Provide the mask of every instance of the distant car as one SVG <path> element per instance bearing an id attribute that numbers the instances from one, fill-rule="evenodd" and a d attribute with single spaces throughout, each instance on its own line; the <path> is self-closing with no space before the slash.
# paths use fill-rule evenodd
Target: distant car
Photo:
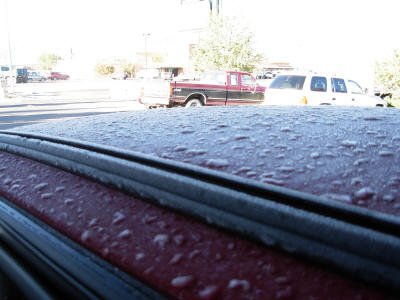
<path id="1" fill-rule="evenodd" d="M 128 78 L 128 74 L 124 72 L 115 72 L 117 73 L 113 73 L 108 76 L 112 79 L 121 80 L 126 80 Z"/>
<path id="2" fill-rule="evenodd" d="M 50 73 L 49 79 L 54 80 L 65 80 L 69 79 L 69 75 L 60 73 L 61 72 L 51 72 L 51 75 Z"/>
<path id="3" fill-rule="evenodd" d="M 43 76 L 36 72 L 28 72 L 28 82 L 37 81 L 39 82 L 47 80 L 45 79 L 47 78 Z"/>
<path id="4" fill-rule="evenodd" d="M 155 79 L 160 78 L 160 73 L 158 69 L 153 68 L 149 68 L 147 69 L 143 69 L 137 72 L 136 74 L 136 78 L 145 79 Z"/>
<path id="5" fill-rule="evenodd" d="M 271 83 L 265 95 L 265 104 L 270 105 L 298 105 L 302 104 L 317 105 L 335 105 L 358 106 L 376 106 L 387 107 L 387 102 L 379 97 L 367 95 L 358 83 L 353 80 L 349 80 L 339 76 L 313 73 L 288 73 L 286 74 L 278 75 Z"/>

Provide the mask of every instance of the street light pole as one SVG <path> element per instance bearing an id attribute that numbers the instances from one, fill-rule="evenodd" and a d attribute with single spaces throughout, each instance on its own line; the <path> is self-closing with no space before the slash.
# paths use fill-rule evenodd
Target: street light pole
<path id="1" fill-rule="evenodd" d="M 145 46 L 145 65 L 146 69 L 148 68 L 147 59 L 147 37 L 150 36 L 150 33 L 144 33 L 143 36 L 144 36 Z"/>
<path id="2" fill-rule="evenodd" d="M 5 12 L 6 30 L 7 30 L 8 42 L 9 61 L 9 71 L 10 77 L 9 75 L 10 81 L 10 85 L 11 92 L 13 91 L 14 87 L 13 77 L 12 60 L 11 44 L 10 39 L 10 32 L 8 14 L 8 9 L 7 0 L 4 1 Z"/>

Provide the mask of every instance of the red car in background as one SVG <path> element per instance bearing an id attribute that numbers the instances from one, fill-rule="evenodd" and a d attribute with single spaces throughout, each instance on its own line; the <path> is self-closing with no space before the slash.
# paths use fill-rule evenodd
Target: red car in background
<path id="1" fill-rule="evenodd" d="M 400 291 L 400 137 L 394 129 L 400 124 L 400 111 L 372 108 L 314 107 L 221 106 L 119 113 L 20 127 L 17 131 L 0 131 L 0 256 L 1 280 L 9 298 L 48 299 L 293 299 L 398 299 Z"/>
<path id="2" fill-rule="evenodd" d="M 49 75 L 49 79 L 54 80 L 66 80 L 70 78 L 69 75 L 60 73 L 61 72 L 51 72 L 50 77 Z"/>

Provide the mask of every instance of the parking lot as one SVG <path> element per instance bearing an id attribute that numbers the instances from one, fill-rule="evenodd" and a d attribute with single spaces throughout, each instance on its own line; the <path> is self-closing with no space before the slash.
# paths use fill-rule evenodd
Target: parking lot
<path id="1" fill-rule="evenodd" d="M 101 79 L 97 80 L 82 80 L 50 81 L 35 83 L 15 84 L 13 89 L 8 90 L 9 97 L 1 100 L 0 105 L 1 110 L 0 115 L 1 119 L 0 124 L 0 129 L 9 129 L 15 127 L 46 121 L 69 118 L 98 114 L 145 109 L 142 105 L 137 102 L 141 83 L 134 80 L 110 80 Z"/>

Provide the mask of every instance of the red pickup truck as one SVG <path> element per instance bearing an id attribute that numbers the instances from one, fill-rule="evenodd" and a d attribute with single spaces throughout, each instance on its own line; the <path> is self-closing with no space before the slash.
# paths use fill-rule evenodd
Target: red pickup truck
<path id="1" fill-rule="evenodd" d="M 200 81 L 196 82 L 170 82 L 170 89 L 169 106 L 180 105 L 188 106 L 216 105 L 223 105 L 258 104 L 263 103 L 264 97 L 265 87 L 259 86 L 254 78 L 251 74 L 243 72 L 225 71 L 217 71 L 204 73 Z"/>

